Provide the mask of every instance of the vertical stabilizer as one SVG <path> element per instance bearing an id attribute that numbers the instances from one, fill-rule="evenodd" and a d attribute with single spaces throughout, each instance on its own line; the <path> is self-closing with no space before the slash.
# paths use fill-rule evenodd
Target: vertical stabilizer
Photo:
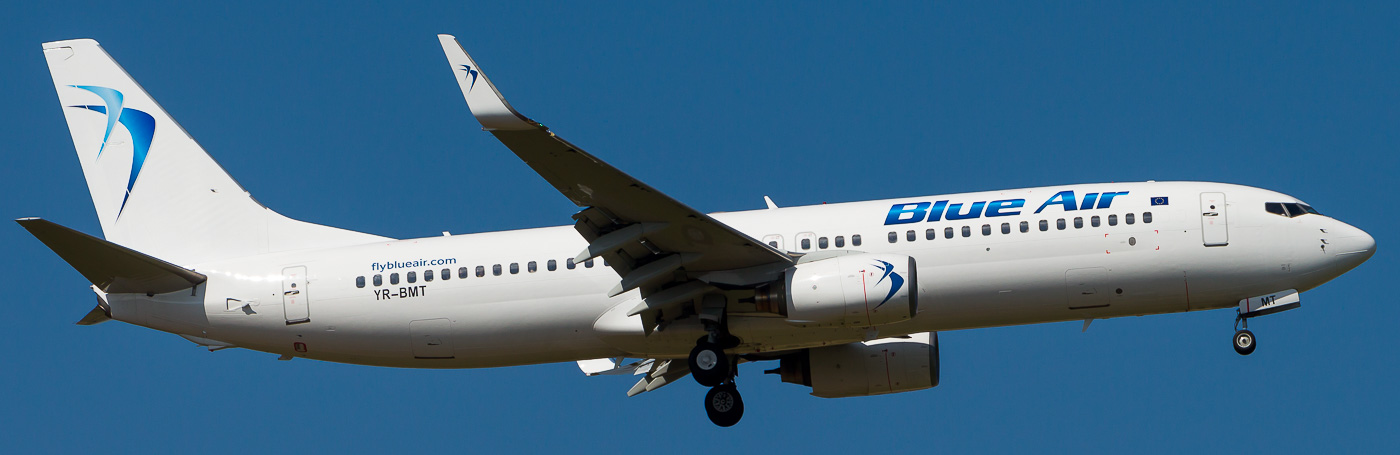
<path id="1" fill-rule="evenodd" d="M 381 237 L 291 220 L 260 205 L 237 183 L 94 41 L 83 39 L 44 43 L 44 52 L 104 235 L 108 240 L 179 265 L 285 250 L 359 244 L 384 239 Z"/>

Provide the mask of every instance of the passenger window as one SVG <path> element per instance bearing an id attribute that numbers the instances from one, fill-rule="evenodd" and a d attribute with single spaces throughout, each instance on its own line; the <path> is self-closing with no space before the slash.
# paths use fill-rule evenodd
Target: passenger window
<path id="1" fill-rule="evenodd" d="M 1041 231 L 1048 231 L 1048 228 L 1049 229 L 1047 220 L 1040 220 L 1038 224 L 1040 232 Z"/>
<path id="2" fill-rule="evenodd" d="M 492 267 L 492 272 L 493 276 L 499 276 L 501 275 L 503 270 L 501 264 L 494 264 Z"/>
<path id="3" fill-rule="evenodd" d="M 1022 221 L 1019 225 L 1019 229 L 1021 233 L 1025 233 L 1029 232 L 1029 223 L 1026 221 Z"/>
<path id="4" fill-rule="evenodd" d="M 819 237 L 818 240 L 818 247 L 821 249 L 827 249 L 829 246 L 828 238 L 826 237 Z"/>
<path id="5" fill-rule="evenodd" d="M 1066 220 L 1062 218 L 1057 220 L 1056 224 L 1057 230 L 1065 230 L 1067 227 Z"/>
<path id="6" fill-rule="evenodd" d="M 810 250 L 811 248 L 811 239 L 809 238 L 803 238 L 800 242 L 800 248 L 805 251 L 806 250 Z"/>
<path id="7" fill-rule="evenodd" d="M 509 269 L 511 274 L 518 274 L 520 270 L 519 264 L 517 263 L 513 263 L 509 264 Z"/>
<path id="8" fill-rule="evenodd" d="M 1116 214 L 1114 215 L 1109 215 L 1108 218 L 1108 225 L 1111 226 L 1116 226 L 1118 223 L 1118 219 Z"/>
<path id="9" fill-rule="evenodd" d="M 552 259 L 550 259 L 549 261 L 548 259 L 546 266 L 548 271 L 556 271 L 557 269 L 557 261 Z"/>
<path id="10" fill-rule="evenodd" d="M 768 243 L 771 247 L 776 248 L 774 249 L 778 248 L 778 242 L 776 240 L 768 242 Z"/>
<path id="11" fill-rule="evenodd" d="M 937 236 L 936 230 L 931 228 L 926 230 L 925 234 L 926 240 L 934 240 Z"/>
<path id="12" fill-rule="evenodd" d="M 425 282 L 429 282 L 433 281 L 434 277 L 434 271 L 432 270 L 426 270 L 423 277 Z"/>
<path id="13" fill-rule="evenodd" d="M 395 285 L 399 284 L 399 274 L 397 273 L 394 273 L 390 274 L 390 283 L 391 285 Z"/>
<path id="14" fill-rule="evenodd" d="M 946 227 L 945 230 L 945 238 L 950 239 L 954 238 L 955 234 L 955 232 L 954 228 L 950 227 Z"/>
<path id="15" fill-rule="evenodd" d="M 566 259 L 566 268 L 570 270 L 572 270 L 576 268 L 576 264 L 573 258 L 570 258 Z"/>
<path id="16" fill-rule="evenodd" d="M 1135 214 L 1133 213 L 1127 213 L 1124 217 L 1124 221 L 1126 225 L 1131 225 L 1135 223 Z"/>
<path id="17" fill-rule="evenodd" d="M 844 236 L 835 236 L 834 241 L 835 247 L 839 248 L 844 247 L 845 243 L 845 241 Z"/>
<path id="18" fill-rule="evenodd" d="M 364 276 L 358 276 L 355 281 L 357 289 L 358 288 L 364 288 L 366 284 L 366 281 Z"/>
<path id="19" fill-rule="evenodd" d="M 527 271 L 531 273 L 534 273 L 538 270 L 536 261 L 529 261 L 527 264 Z"/>
<path id="20" fill-rule="evenodd" d="M 476 266 L 475 273 L 476 277 L 480 278 L 485 276 L 485 270 L 484 266 Z"/>
<path id="21" fill-rule="evenodd" d="M 906 240 L 910 242 L 912 242 L 916 240 L 916 234 L 914 230 L 908 230 L 906 233 Z"/>
<path id="22" fill-rule="evenodd" d="M 589 259 L 584 262 L 585 268 L 592 268 L 594 265 L 594 259 Z"/>
<path id="23" fill-rule="evenodd" d="M 859 246 L 862 244 L 861 235 L 857 234 L 856 235 L 852 235 L 851 241 L 853 246 Z"/>
<path id="24" fill-rule="evenodd" d="M 469 274 L 468 268 L 466 267 L 462 267 L 458 269 L 458 278 L 463 279 L 467 278 Z"/>
<path id="25" fill-rule="evenodd" d="M 887 236 L 889 244 L 890 243 L 896 243 L 898 237 L 896 232 L 892 231 L 890 231 Z"/>
<path id="26" fill-rule="evenodd" d="M 1099 227 L 1101 223 L 1101 220 L 1099 216 L 1092 216 L 1090 219 L 1090 223 L 1092 227 Z"/>
<path id="27" fill-rule="evenodd" d="M 1143 223 L 1148 224 L 1152 223 L 1152 213 L 1150 212 L 1144 212 L 1142 216 L 1142 219 Z"/>
<path id="28" fill-rule="evenodd" d="M 991 235 L 991 226 L 988 224 L 984 224 L 982 227 L 981 232 L 982 230 L 982 235 L 987 236 Z"/>
<path id="29" fill-rule="evenodd" d="M 383 282 L 382 275 L 373 275 L 373 285 L 377 287 L 383 285 Z"/>
<path id="30" fill-rule="evenodd" d="M 440 272 L 441 278 L 444 280 L 449 280 L 451 276 L 451 272 L 450 269 L 442 269 Z"/>
<path id="31" fill-rule="evenodd" d="M 1011 227 L 1009 223 L 1003 223 L 1001 227 L 1001 230 L 1002 234 L 1009 234 L 1011 231 Z"/>
<path id="32" fill-rule="evenodd" d="M 1082 217 L 1075 217 L 1073 220 L 1074 226 L 1077 230 L 1083 228 L 1084 224 L 1083 219 Z"/>
<path id="33" fill-rule="evenodd" d="M 971 235 L 971 231 L 970 226 L 962 226 L 961 230 L 962 232 L 962 236 L 965 237 L 970 237 Z"/>
<path id="34" fill-rule="evenodd" d="M 417 275 L 416 272 L 411 271 L 406 273 L 406 279 L 407 283 L 415 283 L 417 279 Z"/>

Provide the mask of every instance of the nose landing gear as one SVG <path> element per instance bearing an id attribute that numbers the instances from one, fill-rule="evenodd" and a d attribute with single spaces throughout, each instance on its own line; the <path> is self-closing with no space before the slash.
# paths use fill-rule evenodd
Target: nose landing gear
<path id="1" fill-rule="evenodd" d="M 1249 355 L 1257 348 L 1256 339 L 1253 333 L 1248 329 L 1247 324 L 1248 319 L 1241 316 L 1237 316 L 1236 323 L 1236 331 L 1233 337 L 1233 343 L 1235 351 L 1241 355 Z M 1242 323 L 1244 328 L 1240 329 Z"/>
<path id="2" fill-rule="evenodd" d="M 1256 347 L 1254 334 L 1251 331 L 1247 330 L 1237 330 L 1233 338 L 1235 351 L 1241 355 L 1248 355 L 1252 353 Z"/>

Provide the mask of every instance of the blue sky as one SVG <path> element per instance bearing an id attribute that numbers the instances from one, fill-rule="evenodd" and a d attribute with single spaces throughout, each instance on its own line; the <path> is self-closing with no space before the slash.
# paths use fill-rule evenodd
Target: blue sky
<path id="1" fill-rule="evenodd" d="M 399 238 L 567 224 L 575 208 L 474 122 L 459 93 L 433 35 L 455 33 L 516 108 L 605 160 L 703 211 L 761 209 L 763 194 L 788 205 L 1101 181 L 1206 180 L 1252 185 L 1289 193 L 1376 236 L 1381 252 L 1357 270 L 1303 296 L 1303 308 L 1253 321 L 1259 352 L 1240 358 L 1228 346 L 1234 314 L 1229 310 L 1097 321 L 1086 334 L 1073 322 L 942 333 L 942 385 L 930 391 L 829 401 L 759 372 L 770 364 L 745 365 L 740 378 L 747 410 L 743 423 L 728 430 L 711 427 L 700 408 L 704 389 L 690 381 L 628 399 L 629 378 L 584 378 L 573 363 L 481 370 L 418 371 L 332 364 L 240 350 L 209 353 L 175 336 L 121 323 L 73 326 L 94 302 L 84 279 L 15 224 L 0 231 L 7 256 L 0 269 L 10 279 L 0 331 L 3 364 L 0 436 L 9 450 L 140 452 L 158 448 L 234 453 L 253 451 L 532 450 L 711 452 L 715 444 L 748 452 L 783 450 L 842 451 L 1249 452 L 1394 451 L 1400 444 L 1395 338 L 1390 335 L 1400 314 L 1386 284 L 1400 269 L 1389 248 L 1397 217 L 1384 198 L 1395 196 L 1400 117 L 1400 6 L 1393 2 L 1057 3 L 708 4 L 594 3 L 462 2 L 392 6 L 370 3 L 231 5 L 24 2 L 9 6 L 0 22 L 0 78 L 8 89 L 0 120 L 5 166 L 0 215 L 41 216 L 95 235 L 100 232 L 40 49 L 41 41 L 96 38 L 238 181 L 269 207 L 296 218 Z"/>

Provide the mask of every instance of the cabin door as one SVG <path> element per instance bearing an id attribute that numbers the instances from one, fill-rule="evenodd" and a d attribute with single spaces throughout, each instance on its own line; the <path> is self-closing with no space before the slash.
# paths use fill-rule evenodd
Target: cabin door
<path id="1" fill-rule="evenodd" d="M 1208 247 L 1217 246 L 1224 246 L 1228 244 L 1228 228 L 1227 207 L 1224 193 L 1214 192 L 1200 194 L 1202 232 L 1204 245 Z"/>
<path id="2" fill-rule="evenodd" d="M 306 266 L 286 267 L 282 271 L 283 283 L 283 305 L 287 325 L 309 322 L 309 314 L 306 271 Z"/>

